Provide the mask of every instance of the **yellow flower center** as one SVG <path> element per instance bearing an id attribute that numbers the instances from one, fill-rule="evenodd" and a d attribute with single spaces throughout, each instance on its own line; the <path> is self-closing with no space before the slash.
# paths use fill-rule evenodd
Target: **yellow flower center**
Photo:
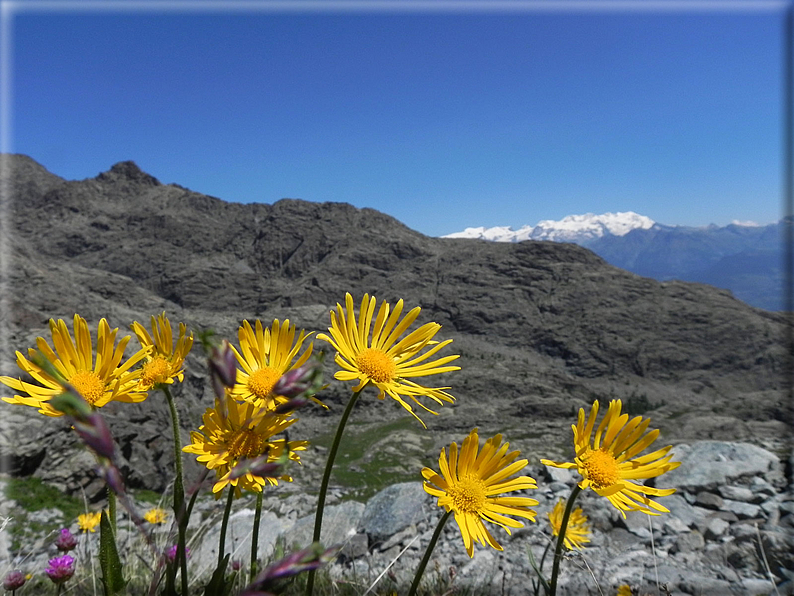
<path id="1" fill-rule="evenodd" d="M 599 489 L 608 487 L 617 483 L 620 479 L 620 475 L 618 465 L 613 455 L 606 451 L 600 449 L 596 451 L 591 451 L 582 457 L 581 460 L 586 472 L 585 476 L 589 479 L 594 487 Z"/>
<path id="2" fill-rule="evenodd" d="M 457 511 L 471 513 L 479 513 L 484 507 L 486 500 L 486 486 L 482 479 L 477 475 L 473 474 L 469 474 L 459 478 L 458 482 L 454 484 L 450 484 L 447 489 L 447 494 L 452 498 L 453 504 L 453 509 Z"/>
<path id="3" fill-rule="evenodd" d="M 263 399 L 269 396 L 281 376 L 281 372 L 273 368 L 265 366 L 253 372 L 249 377 L 247 387 L 258 399 Z"/>
<path id="4" fill-rule="evenodd" d="M 143 367 L 141 377 L 141 384 L 148 386 L 153 386 L 158 383 L 163 383 L 168 379 L 170 367 L 168 362 L 163 356 L 156 356 L 155 358 L 146 363 Z"/>
<path id="5" fill-rule="evenodd" d="M 252 458 L 256 457 L 262 454 L 266 446 L 266 441 L 252 429 L 244 429 L 237 430 L 233 435 L 228 446 L 229 459 Z"/>
<path id="6" fill-rule="evenodd" d="M 368 348 L 357 355 L 355 363 L 358 369 L 368 377 L 374 381 L 380 383 L 386 383 L 392 381 L 396 376 L 397 369 L 393 358 L 388 355 L 382 350 L 374 348 Z"/>
<path id="7" fill-rule="evenodd" d="M 97 374 L 92 371 L 79 371 L 67 380 L 83 397 L 89 404 L 93 405 L 103 397 L 105 392 L 105 384 L 101 378 Z"/>

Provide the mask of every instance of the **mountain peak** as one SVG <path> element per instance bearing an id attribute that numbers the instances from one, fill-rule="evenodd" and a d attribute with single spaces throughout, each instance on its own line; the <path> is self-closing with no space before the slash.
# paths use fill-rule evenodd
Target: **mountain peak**
<path id="1" fill-rule="evenodd" d="M 109 171 L 101 173 L 95 179 L 104 182 L 115 182 L 124 180 L 142 183 L 151 186 L 158 186 L 162 184 L 154 177 L 142 171 L 136 163 L 130 160 L 116 163 L 111 167 Z"/>
<path id="2" fill-rule="evenodd" d="M 606 213 L 598 215 L 591 213 L 579 215 L 569 215 L 558 221 L 550 220 L 540 221 L 535 227 L 526 225 L 514 231 L 511 227 L 500 226 L 491 228 L 477 227 L 444 236 L 448 238 L 476 238 L 494 241 L 509 242 L 517 242 L 529 239 L 568 242 L 581 242 L 598 238 L 607 235 L 622 236 L 634 229 L 649 229 L 656 223 L 649 218 L 628 210 L 628 212 Z"/>

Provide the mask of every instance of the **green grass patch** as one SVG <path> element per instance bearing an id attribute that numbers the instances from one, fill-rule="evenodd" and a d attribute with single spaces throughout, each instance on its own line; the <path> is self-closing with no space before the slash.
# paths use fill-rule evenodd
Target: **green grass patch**
<path id="1" fill-rule="evenodd" d="M 132 491 L 133 496 L 141 503 L 147 503 L 153 505 L 160 505 L 168 502 L 162 494 L 146 489 L 139 489 Z"/>
<path id="2" fill-rule="evenodd" d="M 39 478 L 30 477 L 26 478 L 11 478 L 7 480 L 5 493 L 7 498 L 15 501 L 25 512 L 33 512 L 51 508 L 60 510 L 66 520 L 75 520 L 79 514 L 84 512 L 84 505 L 82 500 L 65 494 L 53 487 L 44 483 Z"/>
<path id="3" fill-rule="evenodd" d="M 394 451 L 400 450 L 400 441 L 389 443 L 388 439 L 401 431 L 409 432 L 418 437 L 418 442 L 405 445 L 405 456 L 422 457 L 424 451 L 432 442 L 431 437 L 422 437 L 417 428 L 417 421 L 411 417 L 406 417 L 380 425 L 373 425 L 361 423 L 347 425 L 336 458 L 332 475 L 333 481 L 352 490 L 346 494 L 346 498 L 365 501 L 377 492 L 390 485 L 401 482 L 421 480 L 420 471 L 422 467 L 407 468 L 402 465 L 407 458 Z M 335 434 L 330 433 L 318 437 L 314 442 L 329 450 Z"/>
<path id="4" fill-rule="evenodd" d="M 16 505 L 11 515 L 13 520 L 7 528 L 11 541 L 10 549 L 14 552 L 25 551 L 25 546 L 36 540 L 74 522 L 78 515 L 85 512 L 83 501 L 68 495 L 34 477 L 26 478 L 10 478 L 5 481 L 5 495 L 7 499 L 15 501 Z M 47 521 L 38 521 L 31 519 L 31 514 L 46 509 L 56 509 L 62 514 Z"/>

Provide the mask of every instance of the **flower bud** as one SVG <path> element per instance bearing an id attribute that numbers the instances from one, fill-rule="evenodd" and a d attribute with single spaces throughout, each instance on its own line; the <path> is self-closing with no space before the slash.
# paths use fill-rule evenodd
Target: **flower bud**
<path id="1" fill-rule="evenodd" d="M 13 570 L 5 576 L 3 582 L 3 586 L 6 591 L 12 591 L 16 590 L 20 588 L 24 585 L 26 581 L 26 577 L 21 571 L 17 570 Z"/>
<path id="2" fill-rule="evenodd" d="M 278 580 L 296 575 L 303 572 L 314 570 L 334 560 L 338 554 L 340 549 L 336 546 L 325 550 L 320 543 L 315 542 L 306 548 L 295 552 L 269 566 L 257 576 L 253 583 L 247 587 L 241 596 L 253 596 L 262 592 L 269 592 Z"/>
<path id="3" fill-rule="evenodd" d="M 178 545 L 174 544 L 167 549 L 164 554 L 169 563 L 174 563 L 176 560 L 178 549 Z M 186 559 L 190 554 L 190 549 L 187 547 L 185 547 L 185 551 Z"/>
<path id="4" fill-rule="evenodd" d="M 269 457 L 267 453 L 256 458 L 240 460 L 237 465 L 232 468 L 229 473 L 228 478 L 232 480 L 239 478 L 249 473 L 264 478 L 275 478 L 281 476 L 285 473 L 285 468 L 288 461 L 288 456 L 284 455 L 278 459 L 273 461 L 268 461 Z"/>
<path id="5" fill-rule="evenodd" d="M 112 461 L 115 455 L 115 445 L 109 428 L 103 417 L 97 412 L 93 412 L 83 420 L 74 419 L 74 428 L 84 443 L 99 456 Z"/>
<path id="6" fill-rule="evenodd" d="M 225 394 L 224 387 L 233 387 L 236 382 L 237 371 L 236 364 L 237 364 L 235 355 L 228 341 L 223 339 L 220 346 L 211 348 L 208 363 L 215 393 L 218 398 L 223 398 Z"/>
<path id="7" fill-rule="evenodd" d="M 68 528 L 64 528 L 60 530 L 60 534 L 56 540 L 55 545 L 58 550 L 65 553 L 74 549 L 77 545 L 77 538 L 72 534 Z"/>
<path id="8" fill-rule="evenodd" d="M 279 395 L 290 398 L 294 398 L 306 394 L 313 395 L 322 387 L 322 375 L 323 369 L 322 358 L 314 357 L 299 367 L 288 371 L 281 376 L 273 388 L 273 393 Z"/>
<path id="9" fill-rule="evenodd" d="M 98 475 L 103 479 L 111 490 L 118 495 L 122 495 L 125 494 L 125 487 L 120 473 L 117 467 L 113 464 L 109 464 L 98 467 L 97 471 Z"/>

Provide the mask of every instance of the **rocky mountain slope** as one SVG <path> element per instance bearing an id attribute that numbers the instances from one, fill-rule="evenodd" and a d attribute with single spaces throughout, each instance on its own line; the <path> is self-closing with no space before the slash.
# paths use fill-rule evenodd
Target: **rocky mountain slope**
<path id="1" fill-rule="evenodd" d="M 121 328 L 165 309 L 172 318 L 196 328 L 210 327 L 234 340 L 241 319 L 287 317 L 309 330 L 324 330 L 329 324 L 328 310 L 349 291 L 359 300 L 364 292 L 422 307 L 421 323 L 434 320 L 442 324 L 441 337 L 452 337 L 462 370 L 437 381 L 451 386 L 458 403 L 426 418 L 430 433 L 405 418 L 399 405 L 366 397 L 357 404 L 351 436 L 367 448 L 351 459 L 351 472 L 362 472 L 357 481 L 385 485 L 392 481 L 415 479 L 419 469 L 437 456 L 441 445 L 463 438 L 475 424 L 485 433 L 502 432 L 531 458 L 568 456 L 573 412 L 597 399 L 623 398 L 635 412 L 650 414 L 668 442 L 705 438 L 753 441 L 784 456 L 792 417 L 783 382 L 786 359 L 783 316 L 753 308 L 710 286 L 679 282 L 662 283 L 619 270 L 580 246 L 547 242 L 508 244 L 424 237 L 385 214 L 340 203 L 315 203 L 286 199 L 273 204 L 232 204 L 171 184 L 162 184 L 130 162 L 119 163 L 92 179 L 65 182 L 26 156 L 12 155 L 9 159 L 10 219 L 10 313 L 4 313 L 10 332 L 0 352 L 0 373 L 17 375 L 13 350 L 31 347 L 50 317 L 70 318 L 77 311 L 95 327 L 101 316 Z M 1 404 L 5 425 L 0 448 L 14 474 L 34 474 L 70 491 L 90 485 L 89 493 L 100 494 L 65 422 L 41 417 L 31 408 Z M 160 395 L 138 405 L 110 405 L 106 410 L 122 448 L 129 485 L 163 490 L 171 467 L 167 410 Z M 321 447 L 339 415 L 350 388 L 334 381 L 325 395 L 331 410 L 307 410 L 295 430 L 296 438 L 317 439 Z M 212 398 L 204 387 L 202 356 L 197 348 L 189 361 L 188 377 L 181 390 L 180 411 L 185 431 L 195 427 Z M 311 479 L 319 469 L 308 456 L 301 472 Z M 375 455 L 396 454 L 388 465 Z"/>

